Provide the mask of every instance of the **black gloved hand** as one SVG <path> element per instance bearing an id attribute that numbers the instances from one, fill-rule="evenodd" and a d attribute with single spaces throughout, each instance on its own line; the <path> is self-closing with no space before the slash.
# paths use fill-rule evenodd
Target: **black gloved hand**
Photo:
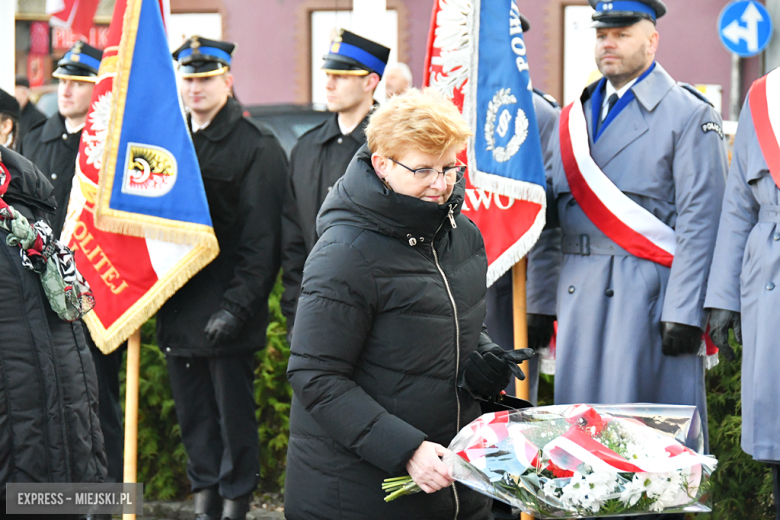
<path id="1" fill-rule="evenodd" d="M 214 313 L 210 318 L 204 330 L 207 338 L 213 347 L 220 343 L 227 340 L 233 339 L 237 337 L 243 325 L 243 320 L 229 311 L 223 309 Z"/>
<path id="2" fill-rule="evenodd" d="M 742 345 L 741 316 L 739 312 L 720 309 L 711 309 L 709 321 L 709 325 L 710 329 L 709 334 L 713 342 L 728 361 L 733 361 L 737 358 L 733 349 L 729 343 L 729 329 L 733 329 L 735 338 L 738 344 Z"/>
<path id="3" fill-rule="evenodd" d="M 703 331 L 699 328 L 694 326 L 684 324 L 669 322 L 661 322 L 662 332 L 662 350 L 664 355 L 673 356 L 698 353 L 701 345 Z"/>
<path id="4" fill-rule="evenodd" d="M 499 394 L 510 383 L 512 373 L 521 380 L 526 379 L 524 374 L 517 364 L 533 356 L 533 349 L 506 351 L 497 345 L 486 351 L 475 351 L 471 353 L 465 364 L 463 374 L 464 380 L 470 391 L 478 397 L 489 399 Z"/>
<path id="5" fill-rule="evenodd" d="M 536 351 L 549 346 L 551 340 L 554 332 L 554 324 L 556 320 L 555 316 L 528 313 L 527 319 L 528 346 Z"/>

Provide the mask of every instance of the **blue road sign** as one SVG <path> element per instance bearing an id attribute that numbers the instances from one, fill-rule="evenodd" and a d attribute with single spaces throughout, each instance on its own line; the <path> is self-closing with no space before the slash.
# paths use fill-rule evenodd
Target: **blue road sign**
<path id="1" fill-rule="evenodd" d="M 763 51 L 770 41 L 773 29 L 771 17 L 765 7 L 760 3 L 754 0 L 739 0 L 729 3 L 720 14 L 718 25 L 720 38 L 725 47 L 731 52 L 743 57 L 751 57 Z"/>

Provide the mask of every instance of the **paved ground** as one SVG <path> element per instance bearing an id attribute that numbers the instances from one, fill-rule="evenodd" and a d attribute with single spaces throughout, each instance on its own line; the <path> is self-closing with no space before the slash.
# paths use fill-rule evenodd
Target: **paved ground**
<path id="1" fill-rule="evenodd" d="M 156 501 L 144 502 L 144 517 L 137 517 L 137 520 L 192 520 L 194 517 L 194 509 L 192 499 L 184 502 Z M 284 520 L 284 514 L 280 511 L 271 511 L 263 508 L 262 505 L 255 503 L 247 516 L 247 520 Z M 121 518 L 117 516 L 113 518 Z"/>

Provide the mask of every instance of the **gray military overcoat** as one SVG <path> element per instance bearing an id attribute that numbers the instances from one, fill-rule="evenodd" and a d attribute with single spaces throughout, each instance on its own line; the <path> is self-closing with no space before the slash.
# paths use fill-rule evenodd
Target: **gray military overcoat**
<path id="1" fill-rule="evenodd" d="M 744 349 L 742 361 L 742 449 L 757 460 L 780 462 L 780 403 L 778 399 L 777 378 L 780 371 L 780 358 L 777 354 L 778 338 L 774 329 L 780 306 L 780 191 L 771 176 L 758 142 L 748 98 L 741 113 L 728 180 L 713 263 L 707 290 L 706 307 L 741 312 Z"/>
<path id="2" fill-rule="evenodd" d="M 590 221 L 571 194 L 561 159 L 558 128 L 550 142 L 553 152 L 549 223 L 560 222 L 564 258 L 557 290 L 558 331 L 555 388 L 556 403 L 624 403 L 637 402 L 697 405 L 706 428 L 706 400 L 703 358 L 695 355 L 668 357 L 662 353 L 660 321 L 667 321 L 702 327 L 707 319 L 703 310 L 706 282 L 715 241 L 727 166 L 726 145 L 719 130 L 722 119 L 707 102 L 673 80 L 658 63 L 652 72 L 631 88 L 636 96 L 605 130 L 594 145 L 590 98 L 596 84 L 585 90 L 582 97 L 589 132 L 592 157 L 605 174 L 623 192 L 676 231 L 676 251 L 672 268 L 633 256 L 615 244 Z"/>

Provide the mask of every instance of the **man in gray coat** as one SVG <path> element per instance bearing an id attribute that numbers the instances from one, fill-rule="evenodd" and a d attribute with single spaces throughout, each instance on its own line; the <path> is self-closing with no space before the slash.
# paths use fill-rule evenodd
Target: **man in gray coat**
<path id="1" fill-rule="evenodd" d="M 548 222 L 560 224 L 564 257 L 557 293 L 558 322 L 555 403 L 659 403 L 696 405 L 701 416 L 704 446 L 707 450 L 704 357 L 699 354 L 706 322 L 703 301 L 724 189 L 727 157 L 720 116 L 693 88 L 676 83 L 655 59 L 659 38 L 654 22 L 667 11 L 661 0 L 633 2 L 602 2 L 590 0 L 597 33 L 595 59 L 604 78 L 586 88 L 579 100 L 564 109 L 550 144 L 553 154 Z"/>
<path id="2" fill-rule="evenodd" d="M 775 290 L 780 281 L 778 270 L 780 263 L 780 198 L 778 156 L 770 150 L 777 149 L 777 137 L 769 121 L 768 99 L 778 92 L 768 87 L 780 80 L 780 70 L 777 69 L 754 83 L 741 112 L 720 223 L 705 304 L 711 311 L 709 324 L 713 341 L 730 360 L 734 354 L 728 342 L 728 330 L 733 328 L 737 341 L 744 344 L 742 355 L 741 397 L 742 401 L 742 449 L 756 460 L 768 463 L 773 471 L 776 518 L 780 520 L 780 407 L 776 382 L 780 361 L 776 353 L 778 342 L 774 325 L 780 303 L 780 289 Z"/>
<path id="3" fill-rule="evenodd" d="M 539 350 L 549 345 L 554 330 L 555 314 L 555 293 L 548 289 L 557 283 L 562 257 L 560 248 L 553 245 L 560 240 L 560 229 L 552 228 L 543 230 L 541 239 L 528 255 L 527 287 L 528 331 L 529 347 L 537 351 L 537 355 L 527 361 L 527 374 L 529 389 L 529 400 L 533 405 L 537 404 L 540 363 Z M 514 350 L 512 280 L 511 270 L 498 279 L 488 290 L 486 296 L 487 313 L 485 323 L 494 341 L 506 350 Z M 551 166 L 552 151 L 548 145 L 561 110 L 560 106 L 553 97 L 534 88 L 533 102 L 538 124 L 545 166 L 548 171 Z M 530 23 L 524 15 L 520 14 L 523 33 L 530 31 Z M 506 390 L 508 394 L 515 395 L 515 384 L 514 379 Z"/>

